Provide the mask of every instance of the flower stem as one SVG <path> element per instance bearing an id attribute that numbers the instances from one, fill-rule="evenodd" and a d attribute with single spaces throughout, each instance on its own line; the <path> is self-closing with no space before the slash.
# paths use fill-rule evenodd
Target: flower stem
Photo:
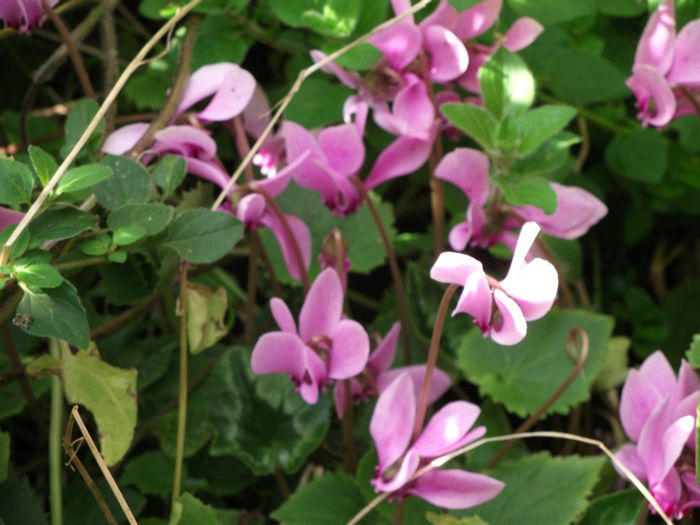
<path id="1" fill-rule="evenodd" d="M 400 271 L 397 260 L 387 233 L 383 225 L 378 212 L 374 204 L 362 183 L 356 176 L 352 176 L 351 180 L 363 198 L 369 209 L 376 225 L 386 250 L 390 270 L 394 284 L 398 309 L 402 326 L 401 332 L 404 348 L 404 365 L 410 364 L 410 346 L 409 319 L 404 290 Z"/>
<path id="2" fill-rule="evenodd" d="M 345 396 L 345 406 L 343 412 L 342 424 L 343 428 L 343 446 L 344 470 L 352 475 L 357 469 L 357 455 L 353 435 L 354 419 L 352 390 L 350 380 L 348 379 L 343 381 L 343 385 Z"/>
<path id="3" fill-rule="evenodd" d="M 564 381 L 550 397 L 526 420 L 516 429 L 515 433 L 523 433 L 528 431 L 567 389 L 572 384 L 583 368 L 587 360 L 589 353 L 589 338 L 587 332 L 581 328 L 577 327 L 572 329 L 569 335 L 569 342 L 578 335 L 581 341 L 581 346 L 578 358 L 575 367 Z M 489 462 L 485 469 L 493 468 L 508 452 L 515 444 L 515 439 L 504 443 Z"/>
<path id="4" fill-rule="evenodd" d="M 427 408 L 429 391 L 432 378 L 432 374 L 436 364 L 439 348 L 439 344 L 449 303 L 452 297 L 460 286 L 452 283 L 445 291 L 441 300 L 438 310 L 433 330 L 426 366 L 426 370 L 420 393 L 419 395 L 412 441 L 416 439 L 422 430 Z"/>
<path id="5" fill-rule="evenodd" d="M 63 408 L 63 393 L 61 379 L 55 375 L 51 376 L 51 398 L 49 432 L 49 471 L 50 503 L 51 525 L 63 525 L 62 481 L 62 454 Z M 49 338 L 50 355 L 58 360 L 62 360 L 62 353 L 57 338 Z"/>
<path id="6" fill-rule="evenodd" d="M 183 266 L 181 274 L 179 303 L 180 305 L 180 350 L 179 354 L 180 360 L 178 394 L 178 410 L 176 442 L 174 474 L 172 496 L 173 504 L 179 496 L 181 488 L 181 482 L 185 440 L 187 407 L 188 389 L 187 320 L 187 306 L 186 301 L 187 279 L 187 263 L 183 262 Z"/>
<path id="7" fill-rule="evenodd" d="M 248 266 L 247 289 L 246 313 L 244 331 L 244 341 L 246 345 L 252 344 L 255 333 L 255 312 L 257 288 L 257 251 L 258 247 L 255 242 L 251 242 Z"/>

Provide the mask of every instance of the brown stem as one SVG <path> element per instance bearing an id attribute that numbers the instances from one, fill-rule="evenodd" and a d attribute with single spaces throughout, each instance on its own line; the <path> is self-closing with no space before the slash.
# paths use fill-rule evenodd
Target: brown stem
<path id="1" fill-rule="evenodd" d="M 81 6 L 81 5 L 92 1 L 94 0 L 69 0 L 64 2 L 59 6 L 55 9 L 56 13 L 67 12 Z M 17 29 L 6 27 L 0 30 L 0 40 L 17 34 Z"/>
<path id="2" fill-rule="evenodd" d="M 75 69 L 84 94 L 89 98 L 96 100 L 97 98 L 89 77 L 81 57 L 76 47 L 66 26 L 58 15 L 48 3 L 47 0 L 41 0 L 42 6 L 56 28 L 66 46 L 68 54 Z"/>
<path id="3" fill-rule="evenodd" d="M 48 429 L 46 422 L 46 415 L 41 409 L 25 374 L 21 373 L 17 377 L 20 387 L 32 414 L 43 436 L 47 435 Z M 0 325 L 0 334 L 14 370 L 20 370 L 24 371 L 17 349 L 8 326 L 4 321 Z"/>
<path id="4" fill-rule="evenodd" d="M 105 92 L 108 92 L 115 84 L 119 73 L 117 36 L 113 13 L 109 10 L 102 18 L 100 23 L 101 29 L 101 41 L 104 54 L 104 80 Z M 116 118 L 118 111 L 117 101 L 115 100 L 114 104 L 109 108 L 105 116 L 105 128 L 104 137 L 108 136 L 115 128 Z"/>
<path id="5" fill-rule="evenodd" d="M 262 259 L 263 263 L 267 270 L 270 277 L 274 295 L 281 298 L 282 296 L 282 291 L 273 266 L 257 231 L 251 229 L 250 233 L 251 245 L 255 245 L 258 253 Z"/>
<path id="6" fill-rule="evenodd" d="M 426 370 L 418 400 L 415 423 L 413 431 L 413 442 L 420 435 L 423 425 L 427 409 L 428 398 L 433 371 L 436 365 L 439 348 L 439 344 L 449 303 L 452 297 L 459 287 L 457 284 L 450 284 L 445 291 L 439 305 L 433 329 L 426 365 Z"/>
<path id="7" fill-rule="evenodd" d="M 351 179 L 359 192 L 362 196 L 370 211 L 379 232 L 386 251 L 390 269 L 395 289 L 397 304 L 402 325 L 401 333 L 404 347 L 404 364 L 407 365 L 411 363 L 410 354 L 410 331 L 409 319 L 404 290 L 400 271 L 396 257 L 393 250 L 387 233 L 383 225 L 378 212 L 374 204 L 362 183 L 355 175 Z"/>
<path id="8" fill-rule="evenodd" d="M 575 173 L 581 173 L 590 150 L 590 139 L 587 122 L 584 116 L 579 114 L 577 118 L 582 140 L 581 147 L 579 151 L 576 164 L 572 171 Z"/>
<path id="9" fill-rule="evenodd" d="M 117 525 L 117 522 L 93 479 L 92 478 L 77 455 L 78 450 L 73 447 L 74 442 L 72 439 L 74 421 L 73 417 L 69 417 L 63 441 L 63 447 L 68 458 L 66 465 L 77 469 L 106 518 L 107 522 L 111 525 Z M 75 441 L 82 443 L 83 437 Z"/>
<path id="10" fill-rule="evenodd" d="M 254 181 L 250 185 L 251 190 L 263 196 L 267 204 L 275 214 L 280 222 L 290 242 L 301 278 L 304 293 L 306 294 L 310 286 L 308 275 L 303 259 L 302 253 L 296 238 L 293 233 L 284 213 L 274 199 Z"/>
<path id="11" fill-rule="evenodd" d="M 581 345 L 579 355 L 575 367 L 553 394 L 526 420 L 516 429 L 515 434 L 527 432 L 570 386 L 584 367 L 589 354 L 589 338 L 587 332 L 581 328 L 577 327 L 572 329 L 568 337 L 569 341 L 574 340 L 577 336 L 580 337 Z M 486 469 L 492 468 L 502 459 L 515 444 L 516 440 L 511 440 L 503 443 L 503 444 L 486 466 Z"/>
<path id="12" fill-rule="evenodd" d="M 180 496 L 184 456 L 184 451 L 186 431 L 186 424 L 188 393 L 188 361 L 187 298 L 187 278 L 188 263 L 183 261 L 180 279 L 179 304 L 180 308 L 179 312 L 180 317 L 179 324 L 180 328 L 179 339 L 179 361 L 177 426 L 173 482 L 172 497 L 173 504 Z"/>
<path id="13" fill-rule="evenodd" d="M 286 500 L 290 497 L 291 493 L 289 487 L 282 471 L 277 467 L 274 472 L 275 479 L 280 490 L 280 492 L 284 500 Z"/>
<path id="14" fill-rule="evenodd" d="M 405 514 L 406 504 L 406 500 L 404 499 L 396 503 L 394 517 L 391 525 L 400 525 L 403 523 L 403 519 Z"/>
<path id="15" fill-rule="evenodd" d="M 14 313 L 24 294 L 23 290 L 21 288 L 17 288 L 11 296 L 4 298 L 0 307 L 0 323 L 4 323 L 6 319 L 10 317 Z"/>
<path id="16" fill-rule="evenodd" d="M 25 374 L 26 367 L 22 366 L 18 368 L 13 368 L 7 371 L 0 374 L 0 387 L 4 386 L 4 385 L 9 383 L 18 379 Z"/>
<path id="17" fill-rule="evenodd" d="M 686 86 L 676 85 L 675 87 L 679 90 L 684 97 L 688 100 L 693 107 L 697 115 L 700 116 L 700 103 L 690 91 Z"/>
<path id="18" fill-rule="evenodd" d="M 138 157 L 140 153 L 151 145 L 157 132 L 169 124 L 175 113 L 189 79 L 194 45 L 198 28 L 202 18 L 198 15 L 190 15 L 186 24 L 186 34 L 181 44 L 178 64 L 170 92 L 158 114 L 144 134 L 131 149 L 128 154 L 132 158 Z"/>
<path id="19" fill-rule="evenodd" d="M 245 158 L 251 150 L 248 142 L 243 124 L 242 118 L 239 114 L 233 120 L 234 141 L 239 154 L 241 158 Z M 246 178 L 249 182 L 254 180 L 252 165 L 248 162 L 245 167 Z"/>
<path id="20" fill-rule="evenodd" d="M 257 247 L 255 243 L 251 241 L 248 267 L 246 311 L 244 333 L 244 341 L 246 345 L 251 345 L 255 334 L 255 312 L 257 288 Z"/>
<path id="21" fill-rule="evenodd" d="M 353 432 L 354 423 L 353 402 L 351 383 L 349 379 L 343 381 L 343 385 L 345 396 L 345 406 L 343 412 L 342 424 L 343 430 L 343 448 L 344 468 L 346 472 L 352 474 L 356 471 L 357 465 L 357 454 L 354 441 Z"/>
<path id="22" fill-rule="evenodd" d="M 120 329 L 144 312 L 163 295 L 163 290 L 156 292 L 139 303 L 128 309 L 106 323 L 92 330 L 90 336 L 91 340 L 96 341 L 113 333 Z"/>

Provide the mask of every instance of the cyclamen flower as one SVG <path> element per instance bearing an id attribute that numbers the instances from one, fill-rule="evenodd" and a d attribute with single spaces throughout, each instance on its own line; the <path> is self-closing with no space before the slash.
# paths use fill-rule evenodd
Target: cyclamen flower
<path id="1" fill-rule="evenodd" d="M 693 507 L 700 507 L 700 488 L 695 481 L 695 419 L 700 393 L 700 380 L 689 364 L 683 359 L 677 379 L 663 352 L 657 351 L 648 357 L 639 369 L 630 371 L 622 390 L 620 406 L 620 419 L 625 432 L 636 444 L 626 444 L 616 453 L 616 457 L 635 475 L 648 483 L 649 489 L 665 513 L 676 519 L 684 518 Z"/>
<path id="2" fill-rule="evenodd" d="M 371 482 L 377 492 L 391 492 L 390 500 L 399 500 L 409 495 L 416 495 L 435 505 L 445 508 L 458 509 L 472 507 L 495 497 L 504 487 L 503 483 L 486 475 L 467 472 L 459 469 L 432 470 L 414 480 L 410 479 L 419 469 L 434 459 L 457 449 L 483 436 L 486 430 L 483 426 L 471 429 L 480 412 L 479 406 L 463 401 L 450 402 L 435 413 L 413 444 L 411 440 L 416 414 L 416 398 L 412 381 L 407 373 L 402 373 L 379 397 L 370 424 L 370 433 L 376 445 L 379 461 L 375 476 Z"/>
<path id="3" fill-rule="evenodd" d="M 685 103 L 684 95 L 673 91 L 677 86 L 685 87 L 696 100 L 700 98 L 697 89 L 700 85 L 700 20 L 691 21 L 676 35 L 675 28 L 674 0 L 664 0 L 650 18 L 644 30 L 637 48 L 633 68 L 633 75 L 625 82 L 637 98 L 638 117 L 644 125 L 664 126 L 673 119 L 686 114 L 696 113 L 692 104 Z"/>
<path id="4" fill-rule="evenodd" d="M 366 365 L 369 353 L 369 338 L 362 326 L 357 322 L 342 318 L 343 294 L 341 282 L 336 272 L 329 268 L 320 273 L 309 290 L 300 312 L 298 330 L 293 317 L 285 303 L 279 298 L 270 299 L 270 307 L 274 318 L 281 330 L 265 334 L 258 340 L 253 350 L 251 361 L 252 370 L 257 374 L 286 373 L 297 386 L 297 390 L 307 403 L 314 404 L 318 401 L 319 389 L 323 390 L 335 380 L 347 379 L 360 373 Z"/>
<path id="5" fill-rule="evenodd" d="M 17 224 L 23 219 L 24 213 L 0 206 L 0 232 L 4 231 L 7 228 L 12 225 Z"/>
<path id="6" fill-rule="evenodd" d="M 526 257 L 540 229 L 535 222 L 527 222 L 523 226 L 516 244 L 511 264 L 506 278 L 499 282 L 484 273 L 482 263 L 471 256 L 453 252 L 443 252 L 431 268 L 430 277 L 440 282 L 463 285 L 463 290 L 452 315 L 461 312 L 471 314 L 485 337 L 489 336 L 496 342 L 503 345 L 515 345 L 525 337 L 527 329 L 526 321 L 536 320 L 544 316 L 550 309 L 555 299 L 558 285 L 557 271 L 551 263 L 541 258 L 535 258 L 526 263 Z"/>
<path id="7" fill-rule="evenodd" d="M 380 395 L 392 384 L 397 377 L 403 374 L 408 374 L 413 384 L 413 393 L 419 392 L 426 372 L 426 365 L 413 365 L 390 369 L 395 357 L 400 329 L 400 323 L 396 322 L 370 355 L 364 372 L 355 378 L 350 379 L 351 393 L 354 401 L 367 400 L 372 394 Z M 451 383 L 449 376 L 438 368 L 434 368 L 428 396 L 428 404 L 432 403 L 442 396 L 447 390 Z M 337 415 L 342 419 L 346 401 L 344 384 L 337 383 L 334 388 L 334 399 Z"/>
<path id="8" fill-rule="evenodd" d="M 31 29 L 41 25 L 44 14 L 44 10 L 41 0 L 2 0 L 0 3 L 0 18 L 5 22 L 5 26 L 15 28 L 20 33 L 29 34 Z M 47 4 L 52 7 L 58 3 L 58 0 L 47 0 Z"/>

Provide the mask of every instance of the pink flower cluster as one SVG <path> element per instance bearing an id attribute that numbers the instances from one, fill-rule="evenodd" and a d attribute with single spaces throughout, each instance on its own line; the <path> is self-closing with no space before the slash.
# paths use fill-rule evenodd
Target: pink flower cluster
<path id="1" fill-rule="evenodd" d="M 637 48 L 631 77 L 627 81 L 627 85 L 633 92 L 637 100 L 638 117 L 643 125 L 664 126 L 674 119 L 687 114 L 697 114 L 700 101 L 700 20 L 690 21 L 677 35 L 673 0 L 664 0 L 650 18 L 643 32 Z"/>
<path id="2" fill-rule="evenodd" d="M 625 432 L 636 443 L 624 445 L 615 455 L 635 476 L 648 483 L 649 489 L 665 513 L 676 519 L 684 518 L 693 507 L 700 507 L 700 489 L 695 480 L 695 434 L 696 412 L 700 395 L 700 379 L 689 364 L 683 360 L 677 378 L 662 351 L 657 351 L 646 359 L 639 370 L 630 370 L 622 391 L 620 407 L 620 419 Z"/>
<path id="3" fill-rule="evenodd" d="M 0 17 L 4 22 L 6 27 L 10 27 L 14 28 L 20 33 L 29 34 L 31 29 L 41 25 L 44 14 L 44 10 L 41 0 L 2 0 L 0 3 Z M 52 7 L 57 4 L 59 0 L 47 0 L 47 4 Z"/>

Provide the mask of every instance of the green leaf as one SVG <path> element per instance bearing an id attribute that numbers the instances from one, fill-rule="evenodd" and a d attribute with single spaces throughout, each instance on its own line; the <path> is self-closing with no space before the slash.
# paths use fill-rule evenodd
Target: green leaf
<path id="1" fill-rule="evenodd" d="M 214 508 L 202 502 L 194 496 L 188 493 L 184 493 L 174 501 L 170 520 L 168 525 L 221 525 L 221 521 L 218 518 Z"/>
<path id="2" fill-rule="evenodd" d="M 27 374 L 36 377 L 41 377 L 47 374 L 59 374 L 62 369 L 62 361 L 48 354 L 44 354 L 34 359 L 25 368 Z"/>
<path id="3" fill-rule="evenodd" d="M 638 16 L 647 11 L 646 3 L 635 0 L 595 0 L 596 8 L 602 13 L 608 15 L 620 17 L 631 17 Z"/>
<path id="4" fill-rule="evenodd" d="M 25 293 L 18 307 L 13 323 L 33 335 L 41 337 L 55 337 L 63 340 L 79 348 L 87 348 L 89 341 L 89 328 L 85 310 L 78 297 L 75 287 L 65 279 L 60 286 L 50 289 L 25 288 Z"/>
<path id="5" fill-rule="evenodd" d="M 557 97 L 567 102 L 579 105 L 589 105 L 613 99 L 623 98 L 629 94 L 629 90 L 624 84 L 626 77 L 620 69 L 604 58 L 589 53 L 578 49 L 569 49 L 555 54 L 546 64 L 546 69 L 548 77 L 548 86 Z M 561 2 L 561 4 L 575 4 L 572 2 Z"/>
<path id="6" fill-rule="evenodd" d="M 287 525 L 306 525 L 310 524 L 343 525 L 352 519 L 367 503 L 353 479 L 347 474 L 343 472 L 325 474 L 304 485 L 298 490 L 278 509 L 271 514 L 272 518 Z"/>
<path id="7" fill-rule="evenodd" d="M 9 255 L 9 261 L 11 262 L 22 256 L 29 246 L 31 241 L 31 237 L 28 229 L 24 229 L 17 238 L 17 239 L 10 248 Z M 0 235 L 0 246 L 4 245 L 16 228 L 18 224 L 13 224 L 4 229 Z"/>
<path id="8" fill-rule="evenodd" d="M 694 334 L 689 348 L 686 352 L 685 356 L 689 363 L 693 368 L 700 368 L 700 334 Z"/>
<path id="9" fill-rule="evenodd" d="M 8 476 L 10 453 L 10 446 L 11 442 L 10 433 L 0 432 L 0 485 L 6 480 Z"/>
<path id="10" fill-rule="evenodd" d="M 0 158 L 0 203 L 8 205 L 27 204 L 31 201 L 31 196 L 34 185 L 34 178 L 30 170 L 24 165 L 16 161 L 12 161 L 8 159 Z"/>
<path id="11" fill-rule="evenodd" d="M 205 16 L 198 30 L 192 54 L 192 72 L 205 65 L 223 62 L 242 63 L 249 47 L 249 41 L 244 36 L 240 23 L 228 17 L 217 14 Z"/>
<path id="12" fill-rule="evenodd" d="M 557 198 L 554 191 L 546 180 L 539 178 L 528 178 L 515 185 L 503 183 L 501 185 L 506 201 L 514 206 L 531 205 L 541 209 L 548 214 L 554 213 L 557 207 Z"/>
<path id="13" fill-rule="evenodd" d="M 386 250 L 376 224 L 368 207 L 364 204 L 357 212 L 338 221 L 340 230 L 348 244 L 348 257 L 351 262 L 351 271 L 361 273 L 368 273 L 386 262 Z M 394 217 L 391 203 L 380 201 L 377 195 L 370 193 L 370 197 L 374 203 L 390 242 L 396 238 L 396 230 L 394 226 Z"/>
<path id="14" fill-rule="evenodd" d="M 558 238 L 541 232 L 538 239 L 544 246 L 551 257 L 551 259 L 557 269 L 568 282 L 575 283 L 582 279 L 583 259 L 583 254 L 581 244 L 578 240 L 571 240 Z"/>
<path id="15" fill-rule="evenodd" d="M 617 135 L 609 145 L 605 153 L 605 159 L 609 168 L 617 174 L 634 181 L 648 183 L 658 182 L 662 180 L 668 164 L 667 143 L 657 131 L 650 129 L 639 129 L 622 134 Z"/>
<path id="16" fill-rule="evenodd" d="M 285 23 L 294 27 L 307 27 L 323 35 L 335 37 L 346 37 L 352 33 L 356 25 L 360 9 L 360 0 L 271 0 L 270 5 L 277 16 Z"/>
<path id="17" fill-rule="evenodd" d="M 433 525 L 490 525 L 478 516 L 468 516 L 457 518 L 448 514 L 443 514 L 429 513 L 425 516 L 428 522 Z"/>
<path id="18" fill-rule="evenodd" d="M 577 135 L 564 131 L 557 134 L 551 139 L 544 143 L 532 153 L 526 157 L 519 157 L 510 165 L 510 173 L 526 176 L 543 175 L 548 175 L 565 166 L 567 162 L 572 160 L 569 154 L 570 147 L 581 141 Z"/>
<path id="19" fill-rule="evenodd" d="M 185 177 L 187 164 L 184 158 L 170 154 L 166 154 L 151 172 L 151 177 L 154 183 L 163 190 L 167 194 L 174 192 L 181 184 Z"/>
<path id="20" fill-rule="evenodd" d="M 36 263 L 24 265 L 19 260 L 15 268 L 15 275 L 18 281 L 25 286 L 40 288 L 55 288 L 61 285 L 63 278 L 59 271 L 51 265 L 43 263 Z"/>
<path id="21" fill-rule="evenodd" d="M 93 215 L 87 212 L 68 206 L 53 206 L 31 221 L 28 228 L 32 239 L 32 243 L 37 246 L 46 241 L 53 241 L 62 240 L 74 237 L 86 231 L 95 231 L 97 228 L 97 218 Z"/>
<path id="22" fill-rule="evenodd" d="M 498 123 L 490 113 L 482 108 L 471 104 L 463 104 L 449 103 L 439 107 L 445 117 L 455 126 L 470 136 L 486 150 L 494 149 L 496 134 Z"/>
<path id="23" fill-rule="evenodd" d="M 156 203 L 142 204 L 126 205 L 111 211 L 107 218 L 107 224 L 110 229 L 114 231 L 124 228 L 137 226 L 143 228 L 146 235 L 152 236 L 157 234 L 165 229 L 172 219 L 174 212 L 173 208 L 164 204 Z"/>
<path id="24" fill-rule="evenodd" d="M 501 46 L 486 62 L 479 70 L 478 76 L 485 108 L 500 121 L 506 115 L 516 116 L 525 112 L 533 103 L 535 91 L 534 79 L 528 68 L 521 58 Z"/>
<path id="25" fill-rule="evenodd" d="M 120 486 L 135 485 L 142 494 L 153 494 L 165 496 L 171 493 L 172 487 L 172 481 L 174 474 L 174 463 L 172 459 L 161 451 L 150 451 L 142 454 L 128 461 L 125 466 L 119 481 Z"/>
<path id="26" fill-rule="evenodd" d="M 482 0 L 448 0 L 449 4 L 456 9 L 460 13 L 465 10 L 472 7 L 480 2 Z"/>
<path id="27" fill-rule="evenodd" d="M 482 395 L 489 395 L 495 402 L 503 403 L 508 410 L 524 417 L 533 413 L 542 405 L 570 374 L 574 366 L 565 353 L 569 332 L 577 326 L 586 331 L 590 340 L 589 355 L 583 370 L 569 387 L 546 412 L 567 414 L 571 407 L 590 398 L 589 389 L 600 369 L 613 324 L 612 318 L 580 310 L 553 310 L 542 319 L 528 323 L 527 337 L 517 345 L 505 347 L 483 337 L 479 329 L 472 329 L 463 340 L 458 352 L 458 366 L 468 380 L 477 384 Z"/>
<path id="28" fill-rule="evenodd" d="M 510 6 L 519 16 L 528 16 L 534 18 L 544 25 L 551 25 L 563 22 L 595 13 L 595 0 L 577 0 L 574 2 L 563 2 L 559 0 L 507 0 Z"/>
<path id="29" fill-rule="evenodd" d="M 367 42 L 363 42 L 352 48 L 334 60 L 334 62 L 344 68 L 357 71 L 364 71 L 373 67 L 383 56 L 379 50 Z M 329 55 L 342 47 L 342 45 L 334 43 L 329 43 L 322 48 L 324 54 Z"/>
<path id="30" fill-rule="evenodd" d="M 457 515 L 477 515 L 489 523 L 496 524 L 540 525 L 569 525 L 587 507 L 586 499 L 597 481 L 599 472 L 606 459 L 599 457 L 586 457 L 570 456 L 553 458 L 545 451 L 513 461 L 505 461 L 486 474 L 506 483 L 504 489 L 493 499 L 485 503 L 464 511 L 451 512 Z"/>
<path id="31" fill-rule="evenodd" d="M 109 167 L 97 164 L 91 164 L 70 169 L 63 175 L 57 184 L 55 192 L 58 195 L 65 193 L 79 191 L 88 188 L 112 175 L 112 171 Z"/>
<path id="32" fill-rule="evenodd" d="M 43 186 L 46 186 L 51 177 L 58 169 L 58 165 L 52 155 L 51 155 L 38 146 L 33 145 L 29 145 L 28 150 L 29 155 L 36 174 L 39 180 Z"/>
<path id="33" fill-rule="evenodd" d="M 112 243 L 111 238 L 108 234 L 102 233 L 94 237 L 83 242 L 80 246 L 81 251 L 87 255 L 92 256 L 101 256 L 107 254 Z"/>
<path id="34" fill-rule="evenodd" d="M 4 483 L 0 483 L 0 519 L 7 525 L 48 525 L 49 522 L 43 510 L 44 506 L 42 500 L 37 496 L 26 478 L 20 478 L 10 469 L 8 476 Z"/>
<path id="35" fill-rule="evenodd" d="M 80 138 L 99 109 L 97 102 L 91 99 L 82 99 L 75 104 L 69 111 L 65 124 L 65 143 L 60 152 L 61 156 L 65 158 L 77 143 Z M 105 126 L 104 119 L 102 119 L 80 152 L 78 158 L 87 153 L 89 157 L 94 154 L 98 147 L 104 133 Z"/>
<path id="36" fill-rule="evenodd" d="M 255 376 L 250 369 L 249 353 L 239 347 L 230 350 L 222 357 L 211 374 L 208 387 L 209 398 L 208 411 L 214 430 L 214 438 L 210 446 L 210 455 L 231 455 L 242 461 L 257 475 L 269 475 L 280 469 L 290 473 L 298 471 L 304 464 L 307 458 L 322 442 L 330 424 L 330 404 L 328 396 L 321 396 L 315 405 L 306 404 L 295 390 L 293 383 L 283 374 Z"/>
<path id="37" fill-rule="evenodd" d="M 241 237 L 243 230 L 243 225 L 236 217 L 230 214 L 200 208 L 187 211 L 178 216 L 166 231 L 164 245 L 171 247 L 185 260 L 195 263 L 207 263 L 212 262 L 222 257 L 233 248 Z"/>
<path id="38" fill-rule="evenodd" d="M 147 235 L 147 232 L 145 228 L 140 226 L 129 226 L 115 230 L 113 236 L 113 243 L 117 246 L 126 246 L 137 242 Z"/>
<path id="39" fill-rule="evenodd" d="M 342 113 L 343 102 L 354 93 L 346 86 L 332 82 L 329 78 L 313 77 L 305 81 L 288 106 L 286 113 L 286 118 L 309 129 L 319 127 L 338 122 Z"/>
<path id="40" fill-rule="evenodd" d="M 63 492 L 64 507 L 63 512 L 65 525 L 109 525 L 105 518 L 104 514 L 80 476 L 71 479 L 72 480 Z M 111 496 L 112 491 L 104 479 L 96 479 L 96 485 L 118 523 L 122 525 L 127 523 L 123 511 L 115 498 Z M 146 503 L 146 499 L 130 487 L 124 487 L 122 492 L 127 504 L 138 519 L 139 525 L 145 525 L 139 515 Z"/>
<path id="41" fill-rule="evenodd" d="M 624 383 L 629 368 L 628 363 L 628 353 L 631 342 L 629 338 L 620 336 L 616 336 L 609 339 L 601 370 L 595 381 L 595 388 L 600 391 L 604 392 L 611 389 L 616 388 Z"/>
<path id="42" fill-rule="evenodd" d="M 134 254 L 124 261 L 106 265 L 99 265 L 98 270 L 102 279 L 102 283 L 106 291 L 106 299 L 113 304 L 122 305 L 132 304 L 148 296 L 155 288 L 157 284 L 156 269 L 146 258 L 139 254 Z"/>
<path id="43" fill-rule="evenodd" d="M 114 175 L 97 184 L 94 189 L 95 195 L 99 203 L 107 209 L 112 210 L 122 206 L 134 204 L 142 204 L 150 201 L 152 196 L 152 187 L 150 178 L 145 168 L 137 162 L 126 157 L 108 155 L 100 163 L 112 169 Z"/>
<path id="44" fill-rule="evenodd" d="M 97 424 L 101 452 L 107 465 L 111 466 L 118 462 L 128 450 L 133 436 L 137 414 L 136 387 L 137 369 L 120 369 L 101 360 L 96 348 L 93 345 L 89 351 L 79 351 L 74 355 L 64 347 L 63 356 L 63 381 L 66 397 L 70 402 L 84 405 L 93 415 Z"/>
<path id="45" fill-rule="evenodd" d="M 539 107 L 524 114 L 519 117 L 517 122 L 517 126 L 520 132 L 520 145 L 517 151 L 522 155 L 527 155 L 531 153 L 547 140 L 566 127 L 576 114 L 576 110 L 568 106 L 558 105 L 548 105 Z"/>
<path id="46" fill-rule="evenodd" d="M 636 525 L 643 508 L 646 501 L 636 488 L 629 489 L 602 496 L 593 500 L 587 509 L 585 514 L 578 525 Z"/>
<path id="47" fill-rule="evenodd" d="M 227 310 L 227 293 L 222 285 L 215 291 L 205 286 L 189 282 L 185 294 L 187 322 L 188 346 L 191 353 L 198 353 L 212 346 L 227 334 L 229 329 L 225 321 Z"/>
<path id="48" fill-rule="evenodd" d="M 111 262 L 119 264 L 123 264 L 127 259 L 127 253 L 123 251 L 116 251 L 109 254 L 108 255 L 108 260 Z"/>

